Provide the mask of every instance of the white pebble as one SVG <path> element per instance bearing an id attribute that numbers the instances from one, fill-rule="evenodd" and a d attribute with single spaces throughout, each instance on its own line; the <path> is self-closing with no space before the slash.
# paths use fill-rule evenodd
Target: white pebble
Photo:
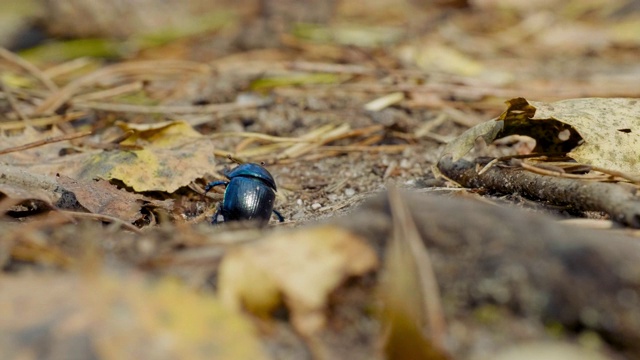
<path id="1" fill-rule="evenodd" d="M 296 202 L 297 205 L 302 206 L 303 204 L 303 203 L 302 199 L 297 199 Z"/>
<path id="2" fill-rule="evenodd" d="M 355 195 L 355 190 L 352 188 L 348 188 L 344 190 L 346 197 L 351 197 Z"/>
<path id="3" fill-rule="evenodd" d="M 313 203 L 311 206 L 313 210 L 316 210 L 322 207 L 323 206 L 319 203 Z"/>

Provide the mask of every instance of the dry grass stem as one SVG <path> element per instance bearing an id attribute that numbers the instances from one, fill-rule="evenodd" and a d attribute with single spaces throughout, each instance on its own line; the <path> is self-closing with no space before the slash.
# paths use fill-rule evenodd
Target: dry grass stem
<path id="1" fill-rule="evenodd" d="M 415 132 L 415 137 L 420 138 L 432 132 L 436 128 L 445 123 L 449 116 L 445 112 L 440 112 L 435 118 L 426 122 L 418 128 Z"/>
<path id="2" fill-rule="evenodd" d="M 572 174 L 556 170 L 547 169 L 528 162 L 517 159 L 513 159 L 511 163 L 518 165 L 524 169 L 536 174 L 550 176 L 561 177 L 563 178 L 574 179 L 596 181 L 608 181 L 612 180 L 612 176 L 608 175 L 600 174 L 591 175 L 585 174 Z"/>
<path id="3" fill-rule="evenodd" d="M 0 88 L 4 93 L 11 107 L 21 120 L 25 122 L 25 124 L 30 125 L 29 119 L 20 108 L 19 104 L 11 92 L 11 90 L 1 78 L 0 80 Z"/>
<path id="4" fill-rule="evenodd" d="M 359 65 L 350 65 L 330 63 L 322 63 L 299 61 L 286 63 L 286 67 L 291 70 L 298 71 L 318 72 L 327 73 L 362 75 L 367 75 L 374 74 L 379 70 L 371 67 Z"/>
<path id="5" fill-rule="evenodd" d="M 141 77 L 147 79 L 150 77 L 183 75 L 192 74 L 205 74 L 209 72 L 209 67 L 204 64 L 185 61 L 167 60 L 169 61 L 142 61 L 122 63 L 111 65 L 98 70 L 77 79 L 71 82 L 64 87 L 56 91 L 44 100 L 35 110 L 35 114 L 44 114 L 53 112 L 65 103 L 73 98 L 82 88 L 90 86 L 105 80 L 123 79 Z"/>
<path id="6" fill-rule="evenodd" d="M 35 78 L 41 82 L 49 91 L 54 92 L 58 90 L 58 86 L 53 82 L 49 76 L 39 69 L 34 65 L 16 54 L 0 46 L 0 56 L 6 60 L 20 67 L 25 70 Z"/>
<path id="7" fill-rule="evenodd" d="M 49 78 L 53 79 L 67 75 L 79 70 L 92 64 L 96 62 L 94 59 L 86 57 L 82 57 L 65 62 L 48 68 L 42 71 Z"/>
<path id="8" fill-rule="evenodd" d="M 80 95 L 75 98 L 83 101 L 88 101 L 99 100 L 119 96 L 130 93 L 136 92 L 142 90 L 144 86 L 142 81 L 137 81 L 132 83 L 126 84 L 108 89 L 100 91 L 92 92 L 85 94 Z"/>
<path id="9" fill-rule="evenodd" d="M 28 125 L 25 121 L 14 121 L 0 122 L 0 131 L 4 130 L 5 131 L 17 130 L 22 129 L 28 126 L 40 127 L 41 126 L 49 126 L 79 119 L 87 116 L 87 113 L 82 111 L 78 111 L 74 112 L 71 112 L 64 115 L 57 115 L 35 118 L 31 118 Z"/>
<path id="10" fill-rule="evenodd" d="M 220 132 L 212 134 L 208 136 L 213 139 L 217 138 L 238 137 L 243 137 L 251 139 L 255 139 L 260 140 L 277 143 L 284 142 L 294 143 L 299 142 L 309 142 L 313 140 L 301 138 L 287 137 L 279 137 L 261 133 L 247 132 Z"/>
<path id="11" fill-rule="evenodd" d="M 168 105 L 138 105 L 130 104 L 110 103 L 74 101 L 74 107 L 81 109 L 86 109 L 116 112 L 136 113 L 143 114 L 211 114 L 221 112 L 232 112 L 236 111 L 257 108 L 267 104 L 263 101 L 259 101 L 239 104 L 239 103 L 212 104 L 203 106 L 197 105 L 176 106 Z"/>

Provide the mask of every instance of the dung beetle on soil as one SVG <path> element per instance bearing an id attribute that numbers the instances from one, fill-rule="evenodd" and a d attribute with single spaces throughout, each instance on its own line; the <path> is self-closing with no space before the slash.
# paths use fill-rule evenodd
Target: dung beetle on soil
<path id="1" fill-rule="evenodd" d="M 223 202 L 218 208 L 215 214 L 212 222 L 216 224 L 221 213 L 225 221 L 242 220 L 257 220 L 262 226 L 269 222 L 272 211 L 281 223 L 284 219 L 283 216 L 277 211 L 273 209 L 277 190 L 274 178 L 263 166 L 253 163 L 244 163 L 231 170 L 227 170 L 223 173 L 230 181 L 215 181 L 206 185 L 205 189 L 205 193 L 217 186 L 222 185 L 226 186 Z"/>

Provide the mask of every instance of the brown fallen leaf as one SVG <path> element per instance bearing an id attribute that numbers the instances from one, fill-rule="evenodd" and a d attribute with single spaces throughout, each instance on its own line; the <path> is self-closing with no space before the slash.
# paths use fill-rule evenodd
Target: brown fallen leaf
<path id="1" fill-rule="evenodd" d="M 244 308 L 258 316 L 267 317 L 283 300 L 290 310 L 293 324 L 301 333 L 309 335 L 322 328 L 325 322 L 324 312 L 329 295 L 344 281 L 349 277 L 363 275 L 375 269 L 378 264 L 375 252 L 364 240 L 348 231 L 329 226 L 320 226 L 285 233 L 279 232 L 265 238 L 261 241 L 230 250 L 220 266 L 219 291 L 220 297 L 223 302 L 235 308 Z"/>
<path id="2" fill-rule="evenodd" d="M 97 181 L 75 180 L 63 175 L 57 176 L 57 182 L 63 187 L 74 194 L 77 201 L 81 205 L 91 213 L 107 215 L 121 219 L 126 222 L 131 223 L 141 218 L 142 214 L 140 212 L 144 198 L 143 196 L 120 190 L 115 186 L 104 180 Z"/>

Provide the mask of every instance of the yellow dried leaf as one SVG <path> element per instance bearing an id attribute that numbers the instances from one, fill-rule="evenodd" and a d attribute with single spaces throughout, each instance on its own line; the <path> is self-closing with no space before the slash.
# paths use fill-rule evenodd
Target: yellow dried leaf
<path id="1" fill-rule="evenodd" d="M 477 76 L 485 70 L 483 64 L 461 52 L 444 44 L 430 43 L 426 44 L 422 43 L 414 43 L 400 48 L 398 56 L 404 61 L 415 65 L 426 71 L 438 71 L 465 76 Z"/>
<path id="2" fill-rule="evenodd" d="M 329 226 L 321 226 L 288 232 L 276 233 L 257 243 L 243 246 L 230 251 L 223 261 L 220 268 L 219 291 L 222 301 L 236 308 L 242 307 L 259 316 L 267 316 L 283 300 L 290 309 L 294 325 L 301 331 L 309 333 L 319 329 L 324 323 L 324 310 L 329 294 L 333 291 L 348 277 L 362 275 L 374 269 L 377 265 L 376 253 L 360 238 L 345 230 Z"/>
<path id="3" fill-rule="evenodd" d="M 137 132 L 123 144 L 146 144 L 143 150 L 128 151 L 118 150 L 99 153 L 87 159 L 76 177 L 87 180 L 98 178 L 109 180 L 116 179 L 138 192 L 151 191 L 160 191 L 173 192 L 214 169 L 215 163 L 213 153 L 214 149 L 212 140 L 202 136 L 187 123 L 180 121 L 163 124 L 158 128 L 151 127 Z M 133 129 L 132 126 L 124 129 Z"/>
<path id="4" fill-rule="evenodd" d="M 172 121 L 153 124 L 138 124 L 120 123 L 119 126 L 124 130 L 135 130 L 134 134 L 121 143 L 124 145 L 138 145 L 142 142 L 158 148 L 171 148 L 192 142 L 196 138 L 201 138 L 202 136 L 199 132 L 192 128 L 191 125 L 183 121 Z"/>
<path id="5" fill-rule="evenodd" d="M 615 22 L 607 27 L 605 31 L 608 33 L 613 42 L 627 46 L 636 46 L 640 45 L 640 15 L 636 14 L 629 17 Z"/>

